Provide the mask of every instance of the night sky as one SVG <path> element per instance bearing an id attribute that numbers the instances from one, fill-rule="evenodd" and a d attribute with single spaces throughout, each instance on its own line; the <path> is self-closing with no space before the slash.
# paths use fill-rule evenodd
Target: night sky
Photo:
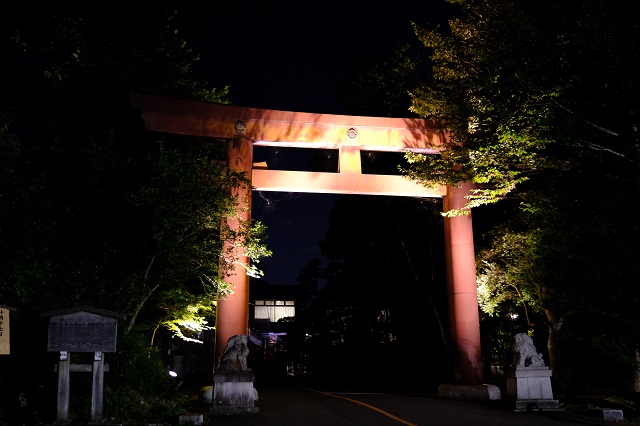
<path id="1" fill-rule="evenodd" d="M 328 2 L 306 3 L 292 0 L 270 2 L 238 1 L 224 3 L 198 0 L 182 4 L 184 16 L 188 19 L 187 35 L 201 55 L 207 70 L 207 80 L 215 87 L 230 86 L 230 97 L 236 105 L 257 108 L 318 113 L 345 114 L 337 95 L 337 87 L 349 67 L 369 60 L 378 53 L 387 54 L 397 46 L 415 38 L 410 21 L 429 26 L 446 21 L 447 14 L 444 0 L 418 2 L 402 0 L 381 7 L 369 2 Z M 253 218 L 265 223 L 269 230 L 268 246 L 273 252 L 273 256 L 262 260 L 259 267 L 265 271 L 264 280 L 271 284 L 294 284 L 301 270 L 310 259 L 321 256 L 318 246 L 327 228 L 329 213 L 335 199 L 335 195 L 319 194 L 262 192 L 253 194 Z M 262 161 L 260 152 L 256 151 L 254 161 Z"/>

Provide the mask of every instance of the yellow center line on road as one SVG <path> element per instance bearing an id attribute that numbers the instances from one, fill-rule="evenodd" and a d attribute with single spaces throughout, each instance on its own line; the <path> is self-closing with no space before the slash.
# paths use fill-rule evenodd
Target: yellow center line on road
<path id="1" fill-rule="evenodd" d="M 314 389 L 304 388 L 310 391 L 316 392 L 324 395 L 342 399 L 355 403 L 359 404 L 365 407 L 378 412 L 384 415 L 405 425 L 410 426 L 417 426 L 417 425 L 400 418 L 392 414 L 381 409 L 366 403 L 353 399 L 331 393 L 319 391 Z"/>

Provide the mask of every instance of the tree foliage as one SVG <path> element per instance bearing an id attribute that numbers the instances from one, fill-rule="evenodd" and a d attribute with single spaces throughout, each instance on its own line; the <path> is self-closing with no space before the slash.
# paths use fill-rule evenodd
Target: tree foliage
<path id="1" fill-rule="evenodd" d="M 129 299 L 138 303 L 130 316 L 128 330 L 132 328 L 139 309 L 149 302 L 158 309 L 159 319 L 157 323 L 173 331 L 185 340 L 195 340 L 187 335 L 199 332 L 208 326 L 206 318 L 213 317 L 215 300 L 232 291 L 224 280 L 226 273 L 232 266 L 231 262 L 225 262 L 223 250 L 223 237 L 233 239 L 237 244 L 262 248 L 263 252 L 249 252 L 249 256 L 256 259 L 267 253 L 262 243 L 264 227 L 246 222 L 231 236 L 222 226 L 224 217 L 238 217 L 238 207 L 235 199 L 229 196 L 228 188 L 251 185 L 243 175 L 226 170 L 223 164 L 212 160 L 210 155 L 175 146 L 171 147 L 161 145 L 158 159 L 149 182 L 131 196 L 133 205 L 147 216 L 151 239 L 144 258 L 148 263 L 142 276 L 135 275 L 136 286 L 123 289 L 134 294 L 123 294 L 125 300 Z"/>
<path id="2" fill-rule="evenodd" d="M 299 328 L 313 337 L 306 343 L 314 352 L 314 374 L 321 378 L 337 375 L 336 380 L 343 380 L 347 377 L 360 380 L 370 380 L 370 370 L 378 363 L 406 362 L 413 357 L 436 365 L 445 365 L 446 326 L 444 316 L 445 308 L 442 223 L 437 213 L 438 203 L 434 200 L 405 199 L 397 197 L 340 196 L 331 212 L 329 228 L 320 246 L 326 267 L 317 260 L 311 261 L 299 278 L 309 297 L 308 303 L 295 315 Z M 332 358 L 337 353 L 361 353 L 365 350 L 371 355 L 357 366 L 338 366 L 322 361 L 326 357 Z M 397 376 L 391 371 L 376 376 L 379 385 L 397 383 Z M 441 377 L 425 369 L 425 379 L 430 382 Z M 430 349 L 427 353 L 418 349 L 428 340 Z"/>
<path id="3" fill-rule="evenodd" d="M 95 304 L 135 314 L 152 288 L 200 284 L 198 292 L 212 296 L 225 286 L 218 277 L 220 247 L 221 215 L 232 215 L 237 207 L 224 190 L 230 186 L 250 184 L 242 176 L 230 174 L 213 162 L 224 157 L 224 142 L 217 141 L 204 148 L 201 142 L 171 140 L 162 145 L 157 136 L 145 134 L 128 98 L 131 91 L 144 91 L 210 101 L 226 102 L 227 89 L 209 88 L 197 72 L 198 56 L 181 36 L 176 21 L 176 11 L 168 4 L 126 4 L 126 14 L 115 4 L 95 4 L 87 9 L 51 4 L 36 8 L 27 1 L 18 12 L 13 39 L 15 71 L 32 68 L 36 73 L 11 75 L 17 88 L 39 87 L 39 102 L 21 104 L 22 94 L 10 89 L 9 105 L 16 118 L 12 124 L 19 136 L 15 137 L 4 131 L 3 148 L 6 152 L 8 188 L 17 193 L 2 197 L 9 204 L 21 190 L 40 211 L 4 210 L 6 221 L 17 220 L 16 227 L 3 234 L 4 244 L 15 239 L 31 250 L 37 238 L 42 251 L 33 260 L 47 265 L 39 268 L 25 258 L 14 257 L 4 276 L 15 288 L 28 289 L 34 271 L 44 269 L 57 287 L 56 295 L 42 299 L 48 305 Z M 264 226 L 248 223 L 236 236 L 247 244 L 248 255 L 255 259 L 268 254 L 261 242 Z M 21 303 L 27 298 L 8 293 L 2 297 L 8 302 Z M 39 235 L 26 239 L 25 230 L 30 228 Z"/>
<path id="4" fill-rule="evenodd" d="M 219 277 L 228 266 L 222 258 L 221 234 L 246 247 L 248 256 L 255 260 L 270 254 L 263 243 L 264 225 L 248 222 L 232 235 L 223 231 L 221 217 L 237 214 L 239 206 L 228 190 L 232 186 L 249 184 L 245 177 L 226 170 L 218 164 L 224 157 L 224 142 L 159 136 L 145 131 L 139 112 L 131 107 L 130 92 L 144 92 L 227 104 L 228 88 L 214 89 L 203 79 L 198 66 L 199 58 L 181 34 L 175 6 L 170 2 L 99 2 L 79 6 L 75 3 L 41 3 L 28 1 L 10 5 L 3 30 L 12 33 L 3 43 L 6 64 L 0 78 L 4 95 L 0 107 L 0 160 L 2 164 L 0 191 L 0 303 L 15 307 L 11 358 L 21 365 L 1 371 L 23 371 L 36 365 L 49 369 L 49 363 L 43 361 L 41 312 L 80 305 L 89 305 L 127 314 L 122 329 L 144 337 L 147 345 L 158 323 L 186 337 L 194 338 L 193 323 L 202 328 L 212 323 L 216 299 L 230 290 Z M 34 368 L 32 377 L 19 378 L 35 388 L 50 376 Z"/>
<path id="5" fill-rule="evenodd" d="M 637 115 L 640 90 L 635 63 L 639 55 L 637 19 L 640 15 L 639 5 L 621 1 L 551 1 L 467 0 L 456 2 L 461 5 L 460 16 L 451 20 L 447 28 L 428 29 L 416 27 L 417 35 L 431 53 L 434 73 L 413 91 L 412 110 L 425 117 L 441 120 L 451 132 L 451 139 L 440 156 L 408 155 L 407 176 L 425 184 L 473 181 L 477 189 L 469 198 L 468 206 L 475 207 L 510 198 L 519 202 L 511 219 L 492 230 L 478 256 L 478 289 L 480 306 L 486 314 L 504 316 L 513 310 L 526 319 L 523 326 L 547 333 L 548 360 L 555 374 L 577 386 L 597 385 L 625 386 L 635 368 L 634 353 L 640 321 L 629 301 L 637 298 L 636 280 L 638 251 L 633 244 L 639 233 L 634 219 L 640 212 L 638 193 L 640 178 Z M 577 373 L 594 361 L 602 366 L 603 375 Z"/>
<path id="6" fill-rule="evenodd" d="M 412 110 L 422 116 L 440 120 L 453 132 L 442 156 L 408 155 L 412 164 L 407 171 L 409 178 L 428 184 L 436 182 L 450 184 L 471 181 L 480 185 L 469 201 L 470 207 L 498 201 L 536 174 L 546 170 L 568 168 L 575 157 L 607 153 L 607 157 L 618 156 L 637 161 L 634 109 L 637 77 L 632 66 L 638 54 L 636 38 L 629 35 L 638 33 L 632 17 L 638 15 L 637 5 L 621 1 L 614 4 L 597 0 L 582 2 L 522 2 L 498 0 L 494 1 L 462 1 L 462 17 L 451 19 L 447 29 L 426 29 L 416 26 L 417 35 L 431 53 L 434 77 L 414 89 Z"/>

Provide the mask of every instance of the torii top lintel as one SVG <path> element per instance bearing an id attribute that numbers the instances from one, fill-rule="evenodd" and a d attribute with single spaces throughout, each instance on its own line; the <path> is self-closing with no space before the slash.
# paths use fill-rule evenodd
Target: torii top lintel
<path id="1" fill-rule="evenodd" d="M 144 122 L 148 130 L 184 135 L 217 138 L 231 138 L 240 135 L 251 140 L 257 145 L 271 145 L 310 148 L 337 148 L 341 146 L 357 146 L 364 150 L 401 152 L 407 149 L 427 153 L 438 153 L 450 136 L 435 121 L 419 119 L 336 115 L 261 109 L 192 101 L 134 93 L 131 96 L 133 106 L 142 110 Z"/>
<path id="2" fill-rule="evenodd" d="M 339 150 L 339 163 L 337 172 L 304 172 L 284 170 L 268 170 L 261 165 L 253 164 L 251 176 L 252 184 L 256 190 L 292 192 L 358 194 L 427 197 L 444 197 L 447 188 L 442 185 L 427 187 L 399 176 L 362 174 L 360 152 L 364 150 L 401 152 L 408 150 L 430 154 L 439 153 L 450 136 L 433 121 L 417 119 L 334 115 L 259 109 L 184 100 L 133 93 L 131 97 L 133 106 L 141 110 L 147 130 L 190 136 L 224 139 L 241 138 L 255 145 L 335 149 Z"/>

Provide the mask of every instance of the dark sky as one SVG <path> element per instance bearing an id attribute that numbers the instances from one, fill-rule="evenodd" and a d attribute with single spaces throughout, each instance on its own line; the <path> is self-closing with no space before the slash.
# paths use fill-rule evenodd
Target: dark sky
<path id="1" fill-rule="evenodd" d="M 450 9 L 444 0 L 425 0 L 421 1 L 399 0 L 376 5 L 372 2 L 332 0 L 314 3 L 286 0 L 263 2 L 242 0 L 228 1 L 192 0 L 183 4 L 190 23 L 188 32 L 211 73 L 209 80 L 215 86 L 230 86 L 232 98 L 237 105 L 259 108 L 293 111 L 344 114 L 336 97 L 336 84 L 344 75 L 346 69 L 381 52 L 389 52 L 399 44 L 416 40 L 410 21 L 426 26 L 445 21 Z"/>
<path id="2" fill-rule="evenodd" d="M 353 1 L 336 2 L 332 1 L 310 3 L 290 0 L 263 2 L 241 0 L 222 2 L 206 0 L 193 0 L 182 4 L 183 12 L 189 21 L 188 36 L 202 56 L 207 72 L 207 80 L 215 87 L 230 86 L 230 97 L 236 105 L 258 108 L 319 113 L 344 114 L 337 95 L 337 86 L 349 68 L 378 54 L 388 54 L 395 47 L 415 38 L 410 21 L 429 26 L 445 20 L 447 8 L 443 0 L 410 1 L 402 0 L 375 5 L 371 2 Z M 328 194 L 285 193 L 263 192 L 254 194 L 253 217 L 265 223 L 269 230 L 268 246 L 275 253 L 258 264 L 266 273 L 264 280 L 272 284 L 294 284 L 301 270 L 310 259 L 320 256 L 318 242 L 322 240 L 328 225 L 328 216 L 336 196 Z"/>

